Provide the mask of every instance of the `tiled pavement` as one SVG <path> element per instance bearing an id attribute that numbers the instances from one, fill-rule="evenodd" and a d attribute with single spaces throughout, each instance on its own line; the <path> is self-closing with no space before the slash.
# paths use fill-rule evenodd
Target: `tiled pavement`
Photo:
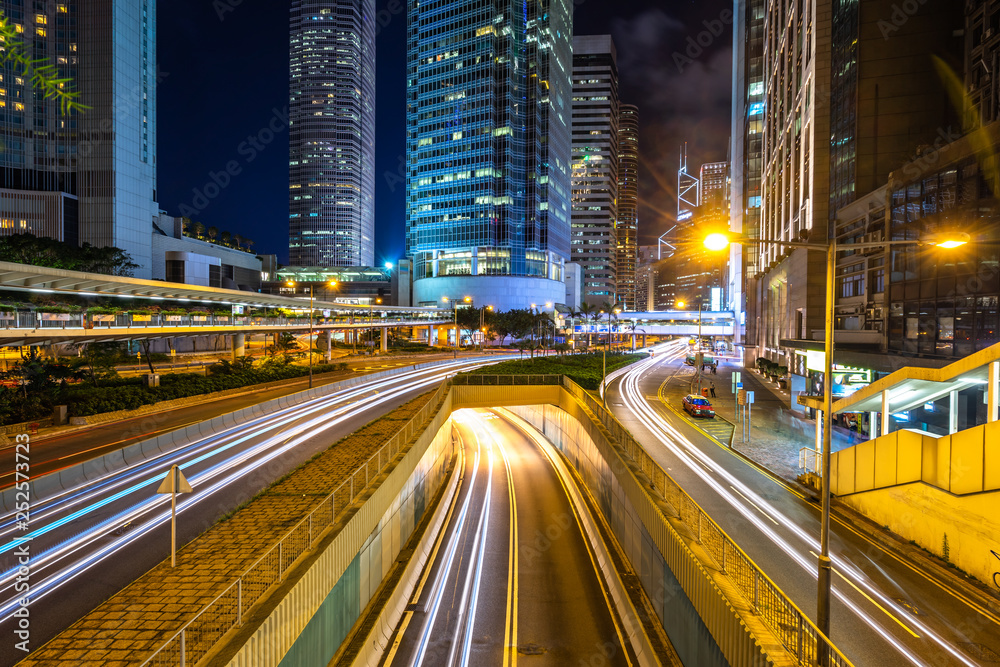
<path id="1" fill-rule="evenodd" d="M 669 367 L 667 384 L 662 387 L 662 398 L 679 414 L 725 446 L 731 446 L 748 458 L 787 480 L 794 480 L 802 472 L 799 466 L 799 452 L 802 447 L 815 448 L 815 422 L 804 418 L 790 409 L 790 395 L 755 372 L 742 368 L 737 359 L 719 358 L 718 374 L 714 375 L 705 372 L 701 386 L 706 387 L 713 381 L 716 386 L 716 398 L 710 399 L 717 415 L 715 419 L 692 419 L 681 409 L 681 400 L 686 393 L 696 393 L 696 374 L 694 368 L 683 365 L 683 360 L 676 361 Z M 736 410 L 736 397 L 732 390 L 732 373 L 740 370 L 744 388 L 755 392 L 755 402 L 751 410 L 751 426 L 748 439 L 745 443 Z M 865 439 L 836 428 L 833 445 L 834 452 Z"/>

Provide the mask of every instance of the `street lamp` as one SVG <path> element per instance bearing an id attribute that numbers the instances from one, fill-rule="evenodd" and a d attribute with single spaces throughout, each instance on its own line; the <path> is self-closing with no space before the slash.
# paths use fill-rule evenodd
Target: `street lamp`
<path id="1" fill-rule="evenodd" d="M 314 290 L 314 284 L 310 282 L 309 287 L 310 304 L 309 311 L 308 354 L 309 374 L 308 388 L 313 389 L 313 310 Z M 286 283 L 288 287 L 296 287 L 296 281 L 290 280 Z M 337 282 L 332 280 L 328 285 L 336 288 Z"/>
<path id="2" fill-rule="evenodd" d="M 821 550 L 818 569 L 818 596 L 817 627 L 826 637 L 830 637 L 831 582 L 832 571 L 829 550 L 829 531 L 831 496 L 830 480 L 831 468 L 832 418 L 832 390 L 833 384 L 832 361 L 834 349 L 835 297 L 835 275 L 838 244 L 835 238 L 826 243 L 814 243 L 755 238 L 718 233 L 711 233 L 703 241 L 707 249 L 714 251 L 724 250 L 732 243 L 763 245 L 772 245 L 826 251 L 826 291 L 823 430 L 822 447 L 822 487 Z M 894 240 L 864 243 L 848 243 L 843 245 L 852 250 L 860 250 L 889 247 L 929 245 L 945 249 L 953 249 L 967 244 L 971 239 L 965 232 L 948 235 L 940 235 L 924 241 Z"/>
<path id="3" fill-rule="evenodd" d="M 450 302 L 453 304 L 454 316 L 455 340 L 455 356 L 457 359 L 457 352 L 460 347 L 460 335 L 457 320 L 457 316 L 459 300 L 460 299 L 443 296 L 442 301 L 446 303 Z M 461 301 L 467 304 L 471 304 L 473 300 L 471 296 L 466 296 Z"/>
<path id="4" fill-rule="evenodd" d="M 480 331 L 483 336 L 484 343 L 485 345 L 486 337 L 485 314 L 487 310 L 491 312 L 493 311 L 493 305 L 488 305 L 481 309 L 480 316 Z M 483 345 L 481 345 L 481 349 L 483 349 Z"/>
<path id="5" fill-rule="evenodd" d="M 377 297 L 374 301 L 370 301 L 369 304 L 370 315 L 369 320 L 369 325 L 370 331 L 373 331 L 373 305 L 382 303 L 382 299 Z"/>

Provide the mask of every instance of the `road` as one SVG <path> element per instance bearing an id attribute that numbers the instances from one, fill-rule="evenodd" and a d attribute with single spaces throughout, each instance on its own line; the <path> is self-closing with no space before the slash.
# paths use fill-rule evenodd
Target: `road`
<path id="1" fill-rule="evenodd" d="M 384 665 L 514 665 L 518 659 L 539 665 L 633 665 L 637 663 L 622 634 L 617 616 L 610 609 L 604 585 L 563 485 L 547 456 L 554 452 L 493 411 L 464 409 L 454 416 L 462 441 L 461 477 L 459 489 L 428 566 L 401 623 Z"/>
<path id="2" fill-rule="evenodd" d="M 483 360 L 461 360 L 442 366 L 405 373 L 337 392 L 260 418 L 190 444 L 166 455 L 109 475 L 84 486 L 32 504 L 27 530 L 17 525 L 13 514 L 0 518 L 0 636 L 13 638 L 14 613 L 19 595 L 15 590 L 18 571 L 16 553 L 25 541 L 30 549 L 31 647 L 36 648 L 169 555 L 169 496 L 154 493 L 172 463 L 180 466 L 195 491 L 178 497 L 178 544 L 183 545 L 268 484 L 364 424 L 440 384 L 449 374 L 483 364 Z M 11 665 L 25 654 L 15 655 L 13 639 L 0 642 L 0 665 Z"/>
<path id="3" fill-rule="evenodd" d="M 766 473 L 710 439 L 658 399 L 659 389 L 679 365 L 688 347 L 683 343 L 665 347 L 655 358 L 636 364 L 609 386 L 608 403 L 617 418 L 684 489 L 810 618 L 815 619 L 820 514 L 817 504 L 777 478 Z M 1000 661 L 1000 619 L 961 594 L 875 544 L 842 521 L 831 520 L 831 549 L 835 572 L 831 640 L 857 665 L 976 665 Z"/>
<path id="4" fill-rule="evenodd" d="M 308 386 L 308 379 L 304 377 L 271 384 L 266 387 L 248 387 L 246 394 L 216 399 L 206 398 L 205 402 L 68 432 L 39 439 L 32 437 L 32 476 L 37 477 L 59 470 L 174 430 L 277 398 L 306 390 Z M 315 377 L 314 386 L 321 386 L 351 378 L 357 373 L 375 372 L 432 361 L 448 359 L 448 355 L 435 355 L 426 359 L 382 360 L 359 360 L 352 364 L 350 374 L 333 374 Z M 0 490 L 13 485 L 16 453 L 14 446 L 0 450 Z"/>

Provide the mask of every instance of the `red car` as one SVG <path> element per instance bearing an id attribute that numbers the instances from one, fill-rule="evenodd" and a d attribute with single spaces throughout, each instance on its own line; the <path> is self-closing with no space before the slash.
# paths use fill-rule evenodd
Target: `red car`
<path id="1" fill-rule="evenodd" d="M 684 410 L 694 417 L 705 417 L 714 418 L 715 414 L 714 409 L 706 398 L 691 394 L 684 397 L 683 402 Z"/>

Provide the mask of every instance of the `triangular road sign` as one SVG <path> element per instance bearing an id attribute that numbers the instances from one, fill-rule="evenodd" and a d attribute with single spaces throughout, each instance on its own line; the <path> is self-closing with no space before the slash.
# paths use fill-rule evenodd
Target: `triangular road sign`
<path id="1" fill-rule="evenodd" d="M 175 464 L 170 470 L 165 478 L 157 490 L 157 494 L 182 493 L 189 493 L 194 491 L 181 470 Z"/>

